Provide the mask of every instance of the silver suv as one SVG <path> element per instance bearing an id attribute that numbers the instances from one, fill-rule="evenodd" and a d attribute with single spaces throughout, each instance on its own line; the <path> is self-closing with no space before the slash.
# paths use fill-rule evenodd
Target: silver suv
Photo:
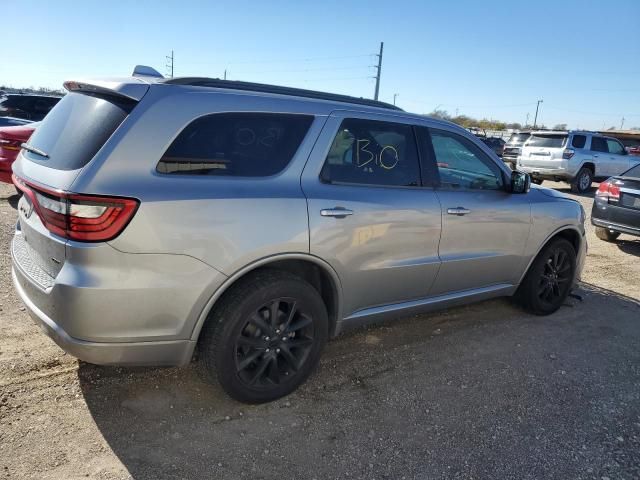
<path id="1" fill-rule="evenodd" d="M 531 137 L 526 141 L 518 158 L 517 168 L 522 171 L 530 173 L 534 182 L 541 183 L 544 179 L 569 182 L 573 192 L 583 193 L 590 189 L 593 181 L 600 181 L 615 175 L 619 175 L 640 162 L 640 158 L 631 157 L 624 147 L 617 139 L 586 131 L 555 132 L 551 131 L 538 131 L 532 133 Z"/>
<path id="2" fill-rule="evenodd" d="M 129 365 L 188 365 L 197 349 L 200 364 L 237 400 L 262 403 L 290 393 L 305 380 L 316 365 L 326 340 L 347 328 L 514 293 L 523 307 L 536 314 L 550 314 L 560 307 L 580 272 L 585 255 L 584 213 L 578 203 L 550 190 L 530 186 L 528 174 L 510 171 L 484 144 L 455 124 L 411 114 L 380 102 L 296 89 L 199 78 L 163 79 L 136 77 L 119 80 L 65 82 L 68 94 L 50 113 L 23 149 L 14 165 L 14 181 L 24 193 L 19 203 L 19 218 L 12 248 L 14 285 L 35 321 L 67 352 L 91 363 Z"/>

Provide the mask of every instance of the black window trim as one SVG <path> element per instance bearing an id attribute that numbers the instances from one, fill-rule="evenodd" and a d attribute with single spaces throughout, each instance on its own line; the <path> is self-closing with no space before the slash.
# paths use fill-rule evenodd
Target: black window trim
<path id="1" fill-rule="evenodd" d="M 389 189 L 408 189 L 412 190 L 428 188 L 434 188 L 424 186 L 422 171 L 422 164 L 419 144 L 416 135 L 416 125 L 412 123 L 395 121 L 384 118 L 373 118 L 366 116 L 347 115 L 336 117 L 339 122 L 336 130 L 331 137 L 331 142 L 334 140 L 342 125 L 345 120 L 354 120 L 371 121 L 383 123 L 400 125 L 411 128 L 415 148 L 418 162 L 418 185 L 390 185 L 372 184 L 351 182 L 327 180 L 322 178 L 322 171 L 327 160 L 328 154 L 331 148 L 331 144 L 325 153 L 324 158 L 320 166 L 318 173 L 318 180 L 321 184 L 326 185 Z"/>

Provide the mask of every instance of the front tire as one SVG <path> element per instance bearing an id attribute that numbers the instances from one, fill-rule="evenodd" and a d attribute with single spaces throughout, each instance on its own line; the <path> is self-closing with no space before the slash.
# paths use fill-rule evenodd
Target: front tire
<path id="1" fill-rule="evenodd" d="M 613 242 L 620 236 L 620 232 L 616 232 L 602 227 L 596 227 L 595 232 L 596 236 L 600 239 L 609 242 Z"/>
<path id="2" fill-rule="evenodd" d="M 559 309 L 566 299 L 570 291 L 576 270 L 576 253 L 572 243 L 559 237 L 545 246 L 532 263 L 516 294 L 516 298 L 524 309 L 531 313 L 538 315 L 549 315 Z"/>
<path id="3" fill-rule="evenodd" d="M 206 323 L 201 336 L 200 350 L 204 369 L 210 378 L 215 378 L 229 395 L 239 401 L 249 403 L 261 403 L 271 401 L 291 393 L 308 378 L 317 365 L 328 335 L 328 316 L 324 303 L 317 290 L 301 278 L 286 272 L 275 270 L 264 270 L 242 280 L 227 292 Z"/>
<path id="4" fill-rule="evenodd" d="M 575 178 L 571 183 L 571 191 L 577 193 L 585 193 L 591 188 L 593 179 L 593 173 L 590 168 L 582 167 L 579 171 Z"/>

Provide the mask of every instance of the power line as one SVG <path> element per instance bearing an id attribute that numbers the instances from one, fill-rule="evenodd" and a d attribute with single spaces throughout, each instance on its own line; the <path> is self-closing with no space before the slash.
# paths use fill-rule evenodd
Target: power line
<path id="1" fill-rule="evenodd" d="M 274 59 L 266 60 L 266 59 L 254 61 L 229 62 L 225 62 L 226 65 L 241 65 L 264 64 L 285 64 L 290 63 L 313 62 L 335 60 L 370 57 L 374 54 L 362 54 L 360 55 L 334 56 L 322 57 L 314 57 L 291 59 Z M 203 61 L 188 62 L 188 64 L 209 65 L 215 65 L 217 62 Z"/>

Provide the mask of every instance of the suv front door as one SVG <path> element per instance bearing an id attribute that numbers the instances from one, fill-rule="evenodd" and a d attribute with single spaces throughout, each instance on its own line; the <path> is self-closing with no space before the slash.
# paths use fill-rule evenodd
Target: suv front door
<path id="1" fill-rule="evenodd" d="M 413 128 L 409 120 L 396 116 L 340 112 L 334 112 L 328 119 L 302 175 L 302 187 L 308 202 L 310 241 L 310 253 L 327 261 L 335 269 L 341 280 L 344 300 L 342 313 L 344 317 L 366 308 L 400 303 L 427 297 L 439 267 L 438 248 L 441 224 L 440 204 L 433 188 L 421 186 L 419 157 Z"/>
<path id="2" fill-rule="evenodd" d="M 609 160 L 608 160 L 610 171 L 608 175 L 612 176 L 621 174 L 630 168 L 629 157 L 623 145 L 618 140 L 611 138 L 606 138 L 607 145 L 609 153 Z"/>
<path id="3" fill-rule="evenodd" d="M 430 294 L 435 295 L 488 287 L 508 287 L 517 283 L 528 259 L 523 255 L 531 226 L 530 201 L 527 195 L 509 193 L 506 188 L 507 174 L 472 140 L 453 130 L 430 128 L 421 129 L 418 136 L 428 137 L 430 141 L 420 142 L 424 151 L 423 157 L 427 157 L 436 165 L 439 185 L 436 191 L 442 206 L 442 231 L 439 249 L 441 267 Z"/>

